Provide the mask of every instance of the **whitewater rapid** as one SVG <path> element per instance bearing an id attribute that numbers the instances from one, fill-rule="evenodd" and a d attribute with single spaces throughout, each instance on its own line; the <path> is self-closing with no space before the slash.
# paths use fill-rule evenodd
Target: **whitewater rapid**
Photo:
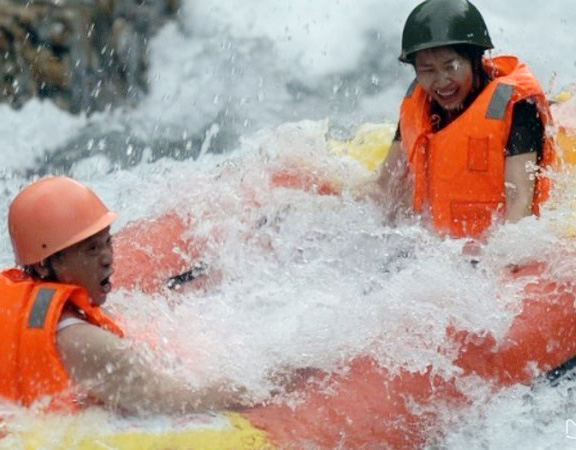
<path id="1" fill-rule="evenodd" d="M 542 220 L 529 219 L 502 228 L 488 245 L 480 268 L 474 268 L 461 257 L 462 242 L 439 240 L 415 223 L 392 229 L 386 226 L 382 207 L 362 197 L 375 178 L 352 159 L 332 155 L 327 149 L 328 137 L 348 138 L 360 124 L 368 122 L 395 124 L 401 99 L 412 77 L 411 70 L 397 62 L 402 22 L 417 2 L 361 0 L 233 1 L 185 1 L 178 21 L 165 26 L 150 44 L 150 91 L 136 109 L 109 111 L 88 117 L 70 115 L 45 102 L 32 101 L 16 112 L 0 104 L 0 210 L 5 217 L 9 201 L 30 178 L 39 174 L 64 172 L 90 185 L 120 217 L 115 229 L 122 229 L 128 222 L 174 210 L 200 220 L 194 234 L 209 238 L 205 257 L 222 279 L 202 291 L 172 295 L 169 299 L 132 292 L 113 292 L 109 301 L 139 327 L 164 337 L 166 348 L 177 347 L 184 362 L 173 361 L 176 368 L 200 386 L 215 378 L 244 384 L 256 400 L 264 399 L 274 384 L 268 376 L 280 368 L 309 367 L 340 371 L 348 359 L 367 352 L 387 366 L 423 370 L 430 364 L 447 377 L 455 370 L 450 358 L 435 351 L 444 344 L 446 326 L 502 336 L 518 307 L 514 285 L 503 302 L 496 275 L 506 264 L 531 260 L 536 255 L 552 260 L 556 248 L 565 244 L 557 223 L 567 226 L 572 214 L 569 207 L 546 210 Z M 478 403 L 448 431 L 442 448 L 569 448 L 564 422 L 576 416 L 570 383 L 555 387 L 516 387 L 488 397 L 482 387 L 477 388 Z M 522 0 L 477 0 L 496 45 L 495 54 L 515 53 L 528 63 L 551 96 L 573 85 L 575 61 L 570 35 L 576 12 L 568 0 L 528 5 Z M 343 196 L 321 196 L 297 190 L 269 189 L 267 172 L 287 164 L 299 164 L 343 183 Z M 0 220 L 0 262 L 4 268 L 13 263 L 5 222 Z"/>

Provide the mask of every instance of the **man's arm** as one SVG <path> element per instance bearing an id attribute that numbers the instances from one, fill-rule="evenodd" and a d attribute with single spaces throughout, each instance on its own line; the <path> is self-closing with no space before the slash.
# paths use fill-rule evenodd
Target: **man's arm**
<path id="1" fill-rule="evenodd" d="M 241 395 L 240 390 L 216 387 L 199 391 L 191 389 L 184 380 L 154 371 L 144 357 L 133 349 L 129 341 L 90 324 L 76 324 L 57 332 L 57 345 L 64 364 L 73 381 L 86 389 L 88 393 L 111 408 L 138 414 L 154 413 L 173 414 L 183 414 L 205 410 L 224 409 L 239 406 Z"/>

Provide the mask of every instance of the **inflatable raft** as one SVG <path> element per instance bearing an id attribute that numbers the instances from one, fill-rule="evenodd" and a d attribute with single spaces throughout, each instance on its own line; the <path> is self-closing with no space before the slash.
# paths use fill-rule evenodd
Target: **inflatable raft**
<path id="1" fill-rule="evenodd" d="M 467 407 L 472 401 L 459 381 L 467 377 L 478 377 L 496 390 L 518 383 L 528 383 L 539 377 L 555 378 L 572 365 L 576 354 L 576 281 L 569 275 L 557 275 L 545 262 L 511 268 L 502 274 L 501 284 L 521 285 L 521 307 L 506 333 L 500 339 L 489 335 L 476 335 L 450 326 L 445 332 L 459 375 L 446 379 L 435 373 L 432 367 L 422 372 L 413 372 L 403 369 L 391 371 L 366 355 L 351 361 L 345 372 L 336 374 L 316 372 L 296 386 L 300 400 L 295 405 L 274 402 L 241 412 L 190 416 L 177 419 L 163 419 L 162 423 L 140 419 L 118 419 L 103 427 L 88 412 L 66 419 L 65 425 L 52 426 L 56 418 L 34 419 L 34 426 L 20 427 L 18 421 L 6 420 L 1 431 L 6 435 L 0 442 L 13 448 L 142 449 L 231 449 L 314 448 L 323 449 L 346 448 L 419 448 L 442 435 L 442 411 Z M 127 226 L 117 236 L 117 285 L 127 289 L 139 288 L 147 292 L 157 292 L 203 279 L 203 267 L 196 264 L 203 254 L 205 242 L 189 238 L 196 223 L 173 213 Z M 378 128 L 350 143 L 337 143 L 332 146 L 334 152 L 351 154 L 372 171 L 385 155 L 391 133 Z M 273 172 L 270 176 L 271 187 L 311 190 L 320 195 L 339 195 L 338 185 L 292 167 Z M 559 119 L 558 142 L 563 147 L 563 161 L 572 165 L 576 160 L 576 129 L 567 118 L 576 117 L 576 100 L 557 107 L 555 113 Z M 150 271 L 141 271 L 150 255 L 154 253 L 155 265 Z M 360 158 L 354 154 L 362 145 L 371 150 Z M 387 139 L 372 139 L 375 133 L 386 133 Z"/>
<path id="2" fill-rule="evenodd" d="M 33 418 L 34 426 L 24 426 L 25 432 L 19 432 L 21 424 L 7 420 L 3 430 L 6 436 L 0 443 L 23 449 L 48 448 L 94 450 L 104 448 L 144 450 L 149 449 L 292 449 L 379 448 L 419 448 L 443 433 L 440 426 L 442 410 L 464 408 L 469 402 L 465 392 L 460 389 L 457 378 L 447 379 L 433 374 L 432 369 L 422 373 L 403 370 L 392 373 L 368 357 L 360 357 L 351 362 L 345 374 L 319 373 L 303 382 L 299 388 L 301 395 L 297 405 L 268 404 L 237 413 L 202 414 L 175 419 L 116 419 L 112 422 L 98 422 L 90 411 L 68 418 Z M 465 331 L 452 329 L 446 331 L 448 337 L 459 350 L 455 365 L 463 370 L 460 376 L 477 375 L 498 389 L 517 383 L 527 383 L 539 376 L 556 377 L 559 370 L 576 356 L 576 281 L 551 279 L 547 276 L 545 264 L 533 264 L 506 275 L 511 282 L 526 280 L 521 313 L 514 320 L 509 330 L 502 339 L 497 340 L 490 336 L 474 336 Z"/>

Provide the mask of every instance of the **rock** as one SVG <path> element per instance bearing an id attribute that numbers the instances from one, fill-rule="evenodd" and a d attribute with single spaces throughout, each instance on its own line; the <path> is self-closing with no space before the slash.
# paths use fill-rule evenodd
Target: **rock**
<path id="1" fill-rule="evenodd" d="M 0 0 L 0 101 L 17 108 L 33 97 L 48 98 L 60 107 L 74 113 L 89 113 L 109 107 L 133 103 L 147 88 L 147 76 L 146 43 L 166 21 L 175 19 L 181 0 Z"/>

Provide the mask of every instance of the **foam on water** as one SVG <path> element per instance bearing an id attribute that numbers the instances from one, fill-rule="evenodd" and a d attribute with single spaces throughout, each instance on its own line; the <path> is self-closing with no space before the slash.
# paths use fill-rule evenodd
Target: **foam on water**
<path id="1" fill-rule="evenodd" d="M 312 367 L 338 371 L 353 357 L 368 353 L 388 367 L 423 371 L 431 364 L 437 373 L 447 376 L 457 373 L 449 349 L 439 354 L 438 348 L 446 347 L 446 327 L 502 336 L 520 306 L 517 293 L 521 286 L 509 286 L 503 292 L 496 275 L 508 263 L 529 260 L 559 247 L 559 238 L 553 225 L 554 210 L 540 220 L 528 220 L 502 228 L 485 249 L 485 259 L 476 270 L 461 257 L 462 242 L 442 241 L 414 223 L 392 229 L 383 225 L 383 211 L 376 203 L 355 197 L 374 177 L 354 161 L 326 151 L 326 122 L 309 122 L 283 126 L 245 139 L 242 149 L 228 157 L 208 155 L 197 161 L 162 161 L 83 180 L 103 196 L 107 203 L 122 214 L 118 226 L 142 217 L 159 215 L 174 208 L 181 214 L 199 219 L 191 234 L 208 239 L 204 256 L 218 280 L 203 290 L 151 296 L 136 292 L 116 292 L 110 295 L 109 305 L 122 311 L 130 331 L 148 336 L 161 350 L 163 368 L 181 374 L 200 388 L 217 380 L 245 385 L 255 400 L 264 400 L 275 384 L 270 374 L 296 367 Z M 298 165 L 343 186 L 342 196 L 324 196 L 300 190 L 269 187 L 269 175 L 275 168 Z M 447 436 L 448 445 L 458 449 L 464 436 L 493 440 L 493 417 L 510 408 L 524 415 L 525 398 L 519 397 L 516 389 L 490 400 L 487 406 L 472 409 L 471 415 L 490 415 L 476 427 L 470 426 Z M 544 388 L 531 396 L 537 404 L 558 395 L 554 390 Z M 10 178 L 2 183 L 5 191 L 15 192 L 23 180 Z M 529 417 L 537 425 L 535 433 L 542 433 L 540 410 L 532 408 Z M 5 243 L 2 254 L 8 264 L 9 247 Z M 486 395 L 480 384 L 475 394 Z M 501 427 L 515 427 L 515 419 Z"/>
<path id="2" fill-rule="evenodd" d="M 370 354 L 387 367 L 421 370 L 432 364 L 436 372 L 447 377 L 456 372 L 446 340 L 446 326 L 502 337 L 518 309 L 520 285 L 500 286 L 499 273 L 507 264 L 529 261 L 536 257 L 553 260 L 557 249 L 569 245 L 563 237 L 574 219 L 573 184 L 569 175 L 559 176 L 564 187 L 540 220 L 530 219 L 501 228 L 485 248 L 481 265 L 474 270 L 461 256 L 463 242 L 440 240 L 413 222 L 393 229 L 384 225 L 382 207 L 359 195 L 374 179 L 355 162 L 326 152 L 327 117 L 351 127 L 369 120 L 395 121 L 400 100 L 412 74 L 396 62 L 402 23 L 415 2 L 301 0 L 289 2 L 185 2 L 180 23 L 166 26 L 151 44 L 151 92 L 135 110 L 106 112 L 89 118 L 71 116 L 35 100 L 19 111 L 0 108 L 2 163 L 0 210 L 5 214 L 9 201 L 28 180 L 20 172 L 85 129 L 127 130 L 148 141 L 157 136 L 187 136 L 207 130 L 224 115 L 241 138 L 229 156 L 207 153 L 197 160 L 143 162 L 127 170 L 116 170 L 103 154 L 75 161 L 70 173 L 96 190 L 106 203 L 121 214 L 116 229 L 142 217 L 158 216 L 172 209 L 199 220 L 190 234 L 207 240 L 204 256 L 217 280 L 201 290 L 151 296 L 137 292 L 114 291 L 108 302 L 125 314 L 131 330 L 152 336 L 168 367 L 200 387 L 219 379 L 245 385 L 255 400 L 265 399 L 275 384 L 269 375 L 288 368 L 305 367 L 339 370 L 356 355 Z M 477 403 L 457 417 L 441 447 L 460 448 L 567 447 L 565 419 L 576 418 L 569 386 L 507 389 L 495 396 L 469 379 Z M 574 63 L 568 29 L 576 22 L 576 12 L 569 1 L 526 5 L 524 1 L 477 0 L 497 47 L 496 53 L 518 53 L 553 93 L 574 82 Z M 342 196 L 322 196 L 300 190 L 269 189 L 270 170 L 291 165 L 304 168 L 343 185 Z M 370 89 L 347 90 L 338 78 L 368 71 L 374 71 Z M 6 267 L 13 263 L 4 220 L 0 222 L 0 263 Z M 388 71 L 383 75 L 367 63 L 380 59 L 370 54 L 371 45 L 380 49 Z M 347 96 L 354 99 L 344 108 L 334 104 Z M 562 275 L 571 267 L 558 263 L 554 269 Z M 29 421 L 28 413 L 19 413 L 18 424 Z"/>
<path id="3" fill-rule="evenodd" d="M 34 99 L 25 104 L 21 110 L 16 111 L 6 104 L 0 104 L 0 148 L 2 148 L 1 165 L 1 173 L 4 177 L 13 170 L 31 166 L 34 162 L 40 160 L 48 152 L 67 142 L 77 132 L 85 126 L 87 122 L 85 117 L 75 117 L 59 109 L 55 105 Z"/>

